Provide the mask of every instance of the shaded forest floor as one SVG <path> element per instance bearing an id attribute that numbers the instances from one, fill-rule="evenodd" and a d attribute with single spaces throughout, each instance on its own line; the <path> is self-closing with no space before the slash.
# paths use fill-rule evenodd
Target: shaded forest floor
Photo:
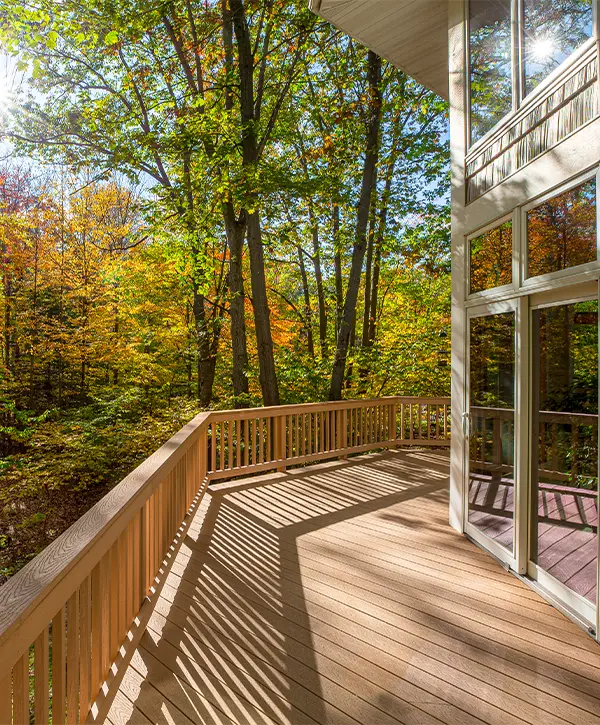
<path id="1" fill-rule="evenodd" d="M 198 412 L 197 403 L 187 398 L 174 398 L 169 401 L 138 398 L 130 393 L 111 400 L 99 399 L 81 408 L 68 412 L 55 413 L 20 428 L 19 452 L 0 458 L 0 585 L 20 569 L 81 516 L 131 471 L 159 447 Z"/>

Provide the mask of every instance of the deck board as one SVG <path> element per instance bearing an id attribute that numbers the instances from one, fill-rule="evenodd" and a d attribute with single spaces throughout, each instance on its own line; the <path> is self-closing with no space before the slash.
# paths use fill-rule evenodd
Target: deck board
<path id="1" fill-rule="evenodd" d="M 517 579 L 504 571 L 493 559 L 447 526 L 448 458 L 442 451 L 403 451 L 324 464 L 297 471 L 217 485 L 208 493 L 167 573 L 145 631 L 128 664 L 106 720 L 110 724 L 175 723 L 334 725 L 497 725 L 566 725 L 600 725 L 600 646 Z"/>

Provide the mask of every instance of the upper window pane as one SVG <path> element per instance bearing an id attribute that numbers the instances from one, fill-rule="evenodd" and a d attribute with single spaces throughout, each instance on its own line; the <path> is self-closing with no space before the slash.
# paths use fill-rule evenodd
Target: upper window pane
<path id="1" fill-rule="evenodd" d="M 527 213 L 528 277 L 562 270 L 597 260 L 596 223 L 596 187 L 595 178 L 544 202 Z"/>
<path id="2" fill-rule="evenodd" d="M 523 0 L 524 23 L 523 32 L 523 59 L 525 83 L 525 92 L 528 93 L 592 35 L 593 23 L 592 0 Z"/>
<path id="3" fill-rule="evenodd" d="M 503 224 L 471 240 L 469 244 L 470 262 L 470 294 L 512 283 L 512 222 L 508 221 Z"/>
<path id="4" fill-rule="evenodd" d="M 470 114 L 471 142 L 478 140 L 512 109 L 511 14 L 511 0 L 471 0 L 470 5 L 469 33 L 470 53 Z"/>

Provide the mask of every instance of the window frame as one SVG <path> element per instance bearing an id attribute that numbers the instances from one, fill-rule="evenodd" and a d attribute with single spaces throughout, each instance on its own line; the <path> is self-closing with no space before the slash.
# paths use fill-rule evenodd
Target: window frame
<path id="1" fill-rule="evenodd" d="M 514 293 L 517 289 L 516 280 L 517 282 L 518 267 L 516 264 L 516 255 L 517 251 L 519 215 L 514 211 L 489 223 L 483 227 L 468 235 L 465 239 L 465 260 L 466 264 L 465 285 L 465 299 L 469 301 L 478 300 L 482 303 L 486 301 L 491 301 L 499 297 L 504 297 L 508 294 Z M 491 231 L 510 221 L 512 224 L 512 281 L 504 285 L 474 292 L 470 292 L 471 276 L 471 241 L 490 231 Z"/>
<path id="2" fill-rule="evenodd" d="M 511 0 L 512 53 L 511 57 L 512 75 L 512 108 L 480 138 L 475 141 L 471 141 L 471 63 L 470 40 L 470 0 L 463 0 L 465 9 L 464 13 L 465 23 L 465 86 L 466 148 L 468 155 L 481 146 L 485 146 L 498 130 L 511 121 L 522 108 L 533 105 L 546 94 L 549 88 L 570 66 L 575 64 L 583 56 L 598 42 L 600 27 L 598 0 L 592 0 L 592 36 L 564 59 L 562 63 L 543 79 L 531 92 L 525 94 L 525 69 L 523 61 L 523 49 L 524 9 L 523 0 Z"/>
<path id="3" fill-rule="evenodd" d="M 596 167 L 586 172 L 577 176 L 537 197 L 520 208 L 520 238 L 518 267 L 519 271 L 518 288 L 528 293 L 539 288 L 544 287 L 554 282 L 580 275 L 597 274 L 600 262 L 600 167 Z M 528 264 L 528 248 L 527 213 L 541 204 L 561 194 L 569 191 L 591 179 L 595 179 L 596 191 L 596 259 L 583 264 L 527 278 Z"/>

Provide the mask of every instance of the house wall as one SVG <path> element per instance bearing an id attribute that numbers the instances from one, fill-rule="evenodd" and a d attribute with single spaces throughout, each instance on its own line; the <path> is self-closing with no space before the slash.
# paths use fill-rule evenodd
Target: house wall
<path id="1" fill-rule="evenodd" d="M 450 524 L 459 531 L 465 531 L 466 465 L 466 441 L 463 429 L 463 416 L 467 412 L 466 389 L 466 344 L 468 311 L 487 302 L 514 302 L 517 322 L 517 357 L 526 360 L 529 342 L 529 295 L 568 287 L 583 290 L 585 284 L 596 284 L 599 276 L 599 262 L 530 281 L 514 279 L 523 247 L 522 206 L 541 196 L 597 169 L 600 164 L 600 134 L 598 60 L 598 22 L 600 7 L 596 8 L 595 38 L 569 60 L 568 67 L 532 92 L 517 112 L 508 114 L 496 128 L 471 150 L 467 148 L 468 123 L 467 104 L 467 4 L 461 0 L 448 0 L 449 35 L 449 65 L 452 231 L 452 422 Z M 504 217 L 513 218 L 513 285 L 469 297 L 467 287 L 468 261 L 467 237 Z M 529 473 L 528 366 L 517 365 L 516 407 L 517 415 L 515 441 L 517 478 L 526 482 Z M 527 492 L 521 482 L 516 501 L 516 549 L 508 564 L 520 574 L 527 573 Z M 596 632 L 600 630 L 597 605 Z"/>

